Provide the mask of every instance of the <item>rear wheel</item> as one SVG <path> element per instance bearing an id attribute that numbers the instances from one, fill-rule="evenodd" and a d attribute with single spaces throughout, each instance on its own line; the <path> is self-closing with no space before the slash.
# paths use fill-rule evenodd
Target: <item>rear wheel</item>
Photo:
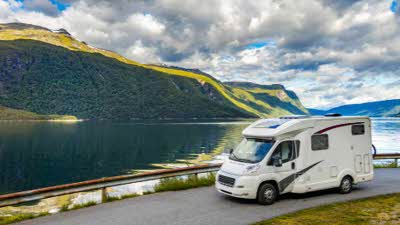
<path id="1" fill-rule="evenodd" d="M 349 176 L 345 176 L 342 180 L 340 185 L 339 188 L 340 193 L 345 194 L 350 193 L 352 190 L 353 181 L 351 177 Z"/>
<path id="2" fill-rule="evenodd" d="M 269 183 L 264 183 L 266 184 L 262 184 L 258 191 L 257 196 L 257 200 L 259 204 L 266 205 L 270 205 L 274 203 L 276 201 L 278 194 L 277 190 L 274 185 L 273 185 Z"/>

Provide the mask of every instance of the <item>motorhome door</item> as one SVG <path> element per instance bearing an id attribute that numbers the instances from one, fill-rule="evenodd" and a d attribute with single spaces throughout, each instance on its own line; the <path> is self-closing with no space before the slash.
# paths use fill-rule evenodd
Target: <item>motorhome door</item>
<path id="1" fill-rule="evenodd" d="M 283 141 L 276 147 L 274 151 L 268 164 L 273 165 L 272 159 L 276 158 L 277 155 L 282 161 L 282 166 L 273 166 L 274 173 L 278 174 L 279 180 L 279 186 L 280 192 L 288 192 L 292 190 L 294 181 L 296 177 L 295 172 L 296 174 L 296 160 L 298 156 L 296 149 L 296 141 Z"/>

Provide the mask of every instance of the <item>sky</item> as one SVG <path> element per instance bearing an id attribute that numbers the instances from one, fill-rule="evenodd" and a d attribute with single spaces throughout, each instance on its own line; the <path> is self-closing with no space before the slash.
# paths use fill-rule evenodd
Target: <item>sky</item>
<path id="1" fill-rule="evenodd" d="M 0 23 L 13 22 L 20 22 L 38 25 L 53 29 L 64 28 L 75 37 L 93 46 L 115 51 L 130 59 L 145 63 L 159 63 L 190 68 L 198 68 L 223 81 L 246 81 L 264 84 L 279 83 L 296 92 L 306 107 L 324 109 L 339 105 L 400 98 L 400 8 L 397 0 L 311 0 L 304 1 L 292 0 L 201 0 L 117 0 L 113 1 L 95 0 L 0 0 Z"/>

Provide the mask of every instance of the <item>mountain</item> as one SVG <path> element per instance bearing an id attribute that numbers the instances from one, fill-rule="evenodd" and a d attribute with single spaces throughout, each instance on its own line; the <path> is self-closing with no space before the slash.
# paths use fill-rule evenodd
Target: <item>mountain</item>
<path id="1" fill-rule="evenodd" d="M 327 114 L 327 110 L 323 110 L 310 108 L 307 108 L 307 109 L 311 115 L 323 115 Z"/>
<path id="2" fill-rule="evenodd" d="M 293 92 L 285 90 L 283 86 L 278 90 L 260 86 L 257 90 L 246 88 L 231 84 L 224 84 L 210 75 L 195 69 L 187 69 L 162 65 L 146 65 L 127 59 L 116 53 L 106 50 L 92 47 L 83 42 L 73 38 L 69 32 L 63 29 L 52 31 L 48 29 L 27 24 L 13 23 L 0 25 L 0 105 L 16 109 L 20 109 L 41 114 L 50 114 L 71 115 L 86 119 L 137 119 L 160 118 L 218 118 L 239 117 L 243 118 L 258 117 L 268 117 L 301 112 L 308 113 Z M 261 88 L 266 88 L 262 93 L 257 93 Z"/>
<path id="3" fill-rule="evenodd" d="M 314 115 L 323 115 L 329 113 L 339 113 L 343 115 L 362 115 L 374 117 L 383 117 L 400 116 L 400 99 L 395 99 L 391 100 L 379 101 L 373 102 L 369 102 L 358 104 L 353 104 L 345 105 L 337 107 L 327 110 L 322 110 L 308 109 L 309 112 Z"/>
<path id="4" fill-rule="evenodd" d="M 293 91 L 286 90 L 283 85 L 278 84 L 266 85 L 257 84 L 249 82 L 224 82 L 230 92 L 236 97 L 245 101 L 246 101 L 246 104 L 258 110 L 266 112 L 273 117 L 276 117 L 287 114 L 308 114 L 307 109 L 303 106 L 298 97 Z"/>

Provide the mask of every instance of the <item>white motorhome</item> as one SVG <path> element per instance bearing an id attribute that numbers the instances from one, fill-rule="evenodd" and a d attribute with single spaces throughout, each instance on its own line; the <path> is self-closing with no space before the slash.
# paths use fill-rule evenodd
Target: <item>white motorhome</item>
<path id="1" fill-rule="evenodd" d="M 349 193 L 352 189 L 352 185 L 372 180 L 373 176 L 371 132 L 371 122 L 369 117 L 348 117 L 333 114 L 328 116 L 288 116 L 275 119 L 263 119 L 255 122 L 246 128 L 242 133 L 244 137 L 241 143 L 230 154 L 229 158 L 223 164 L 217 175 L 216 182 L 216 187 L 218 191 L 224 194 L 240 198 L 255 199 L 261 204 L 272 204 L 280 194 L 289 193 L 302 193 L 338 187 L 341 193 Z"/>

